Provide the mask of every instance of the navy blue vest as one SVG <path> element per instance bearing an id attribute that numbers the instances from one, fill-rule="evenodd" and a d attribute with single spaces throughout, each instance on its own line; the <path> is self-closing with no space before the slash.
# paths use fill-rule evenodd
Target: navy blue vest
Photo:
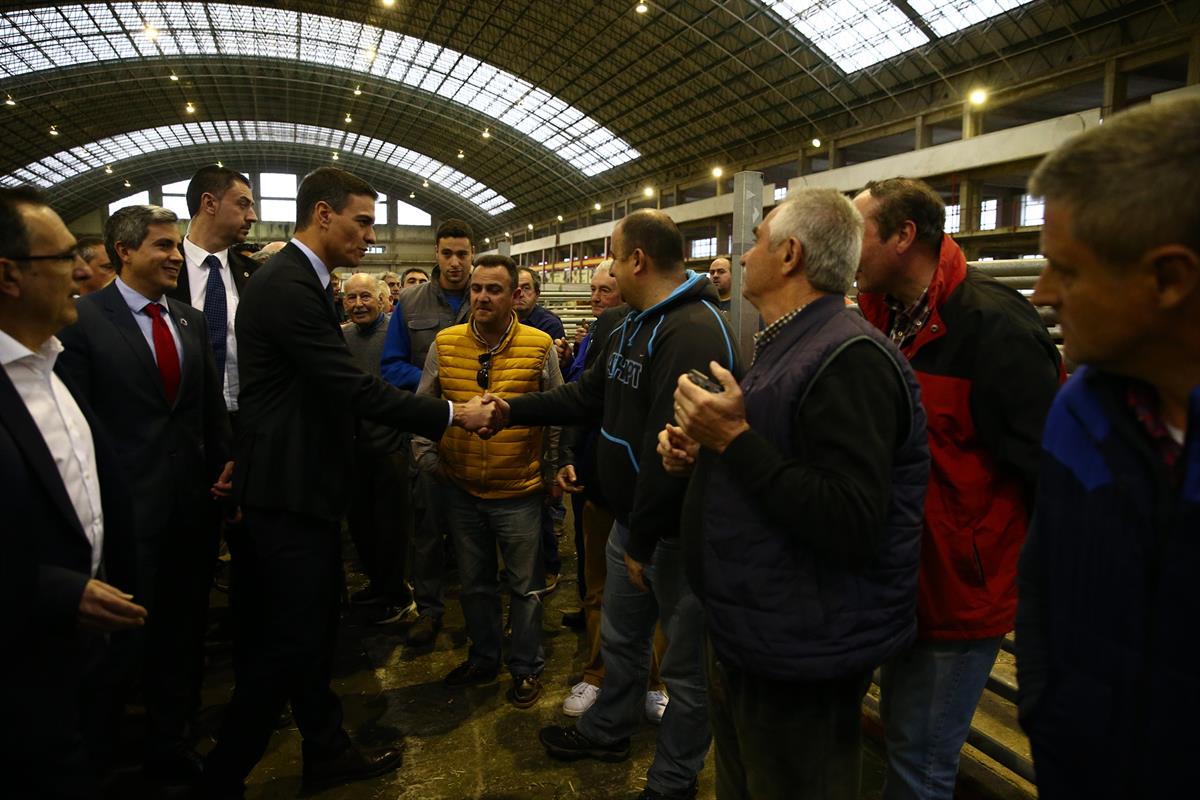
<path id="1" fill-rule="evenodd" d="M 919 400 L 919 386 L 906 360 L 885 336 L 844 304 L 840 295 L 815 300 L 767 346 L 742 382 L 749 425 L 784 453 L 790 452 L 794 423 L 809 389 L 832 359 L 852 342 L 871 341 L 887 354 L 908 389 L 911 424 L 891 468 L 893 489 L 878 557 L 855 570 L 831 565 L 797 545 L 791 532 L 776 525 L 749 499 L 719 460 L 715 459 L 709 485 L 726 487 L 720 492 L 706 491 L 703 538 L 704 601 L 710 635 L 720 660 L 749 673 L 777 680 L 809 681 L 834 679 L 878 666 L 913 641 L 916 634 L 916 594 L 924 500 L 929 461 L 924 412 Z"/>

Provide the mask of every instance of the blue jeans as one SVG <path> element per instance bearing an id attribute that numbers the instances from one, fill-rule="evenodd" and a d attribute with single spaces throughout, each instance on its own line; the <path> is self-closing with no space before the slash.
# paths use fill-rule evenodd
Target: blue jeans
<path id="1" fill-rule="evenodd" d="M 450 504 L 447 499 L 447 482 L 430 472 L 418 471 L 413 480 L 414 519 L 411 541 L 410 575 L 413 588 L 413 596 L 420 614 L 441 620 L 444 612 L 444 574 L 446 569 L 443 536 L 448 527 L 445 510 Z"/>
<path id="2" fill-rule="evenodd" d="M 630 737 L 642 721 L 655 623 L 661 621 L 668 644 L 660 669 L 670 697 L 658 734 L 655 758 L 647 773 L 647 787 L 662 794 L 680 793 L 690 787 L 702 768 L 711 740 L 703 665 L 704 628 L 701 604 L 687 585 L 679 541 L 660 541 L 644 574 L 652 591 L 643 593 L 630 582 L 624 560 L 623 532 L 617 523 L 610 534 L 606 551 L 607 568 L 601 625 L 602 655 L 606 670 L 598 700 L 577 723 L 577 730 L 594 743 L 608 744 Z"/>
<path id="3" fill-rule="evenodd" d="M 502 652 L 501 605 L 498 579 L 497 544 L 504 559 L 505 581 L 510 593 L 510 619 L 512 634 L 508 665 L 513 676 L 541 674 L 544 664 L 541 637 L 543 609 L 541 597 L 544 587 L 540 524 L 542 509 L 542 494 L 507 500 L 492 500 L 475 497 L 452 484 L 447 484 L 448 519 L 457 554 L 462 587 L 460 597 L 470 641 L 468 661 L 489 668 L 498 668 Z"/>
<path id="4" fill-rule="evenodd" d="M 883 799 L 888 800 L 929 800 L 953 798 L 961 749 L 968 735 L 972 718 L 999 650 L 1002 637 L 979 640 L 918 643 L 883 666 L 881 681 L 881 715 L 885 729 L 888 765 Z"/>

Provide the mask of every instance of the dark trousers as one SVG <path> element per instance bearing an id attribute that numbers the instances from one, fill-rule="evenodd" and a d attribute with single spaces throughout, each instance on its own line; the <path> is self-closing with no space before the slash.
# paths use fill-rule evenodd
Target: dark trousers
<path id="1" fill-rule="evenodd" d="M 190 747 L 194 719 L 199 709 L 204 660 L 204 646 L 210 590 L 218 547 L 219 523 L 218 512 L 214 509 L 188 519 L 182 511 L 176 513 L 154 538 L 137 541 L 139 580 L 143 588 L 142 597 L 134 599 L 145 604 L 149 615 L 145 628 L 130 638 L 141 645 L 141 680 L 148 724 L 146 756 Z M 119 658 L 126 636 L 116 636 L 112 658 Z"/>
<path id="2" fill-rule="evenodd" d="M 233 574 L 233 611 L 239 619 L 235 636 L 249 638 L 241 643 L 235 670 L 235 689 L 215 746 L 205 763 L 205 781 L 214 789 L 237 789 L 265 751 L 284 703 L 288 700 L 303 738 L 304 758 L 324 758 L 338 754 L 351 744 L 343 728 L 341 703 L 330 687 L 333 657 L 339 621 L 342 580 L 339 523 L 294 513 L 247 508 L 241 536 L 231 539 Z"/>
<path id="3" fill-rule="evenodd" d="M 347 517 L 350 533 L 372 589 L 388 598 L 394 605 L 407 606 L 412 600 L 412 593 L 405 580 L 406 554 L 412 522 L 411 485 L 408 472 L 409 454 L 407 447 L 388 453 L 355 452 L 356 474 L 350 490 Z"/>
<path id="4" fill-rule="evenodd" d="M 717 800 L 858 800 L 861 780 L 861 703 L 871 680 L 871 670 L 836 680 L 807 682 L 776 681 L 751 675 L 721 664 L 709 643 L 706 647 L 709 713 L 716 746 Z"/>

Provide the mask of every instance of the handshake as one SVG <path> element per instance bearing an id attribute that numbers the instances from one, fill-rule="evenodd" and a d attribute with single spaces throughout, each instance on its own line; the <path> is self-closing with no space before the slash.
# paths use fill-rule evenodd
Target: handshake
<path id="1" fill-rule="evenodd" d="M 489 392 L 482 395 L 473 397 L 467 403 L 453 403 L 454 411 L 453 424 L 475 433 L 486 440 L 509 425 L 509 404 L 501 398 Z"/>

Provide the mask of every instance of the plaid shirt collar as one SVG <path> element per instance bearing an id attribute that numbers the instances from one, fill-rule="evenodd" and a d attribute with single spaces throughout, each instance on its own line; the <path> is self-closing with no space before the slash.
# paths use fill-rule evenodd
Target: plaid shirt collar
<path id="1" fill-rule="evenodd" d="M 783 328 L 803 311 L 806 306 L 800 306 L 785 314 L 761 331 L 754 334 L 754 360 L 756 361 L 764 348 L 779 335 Z"/>
<path id="2" fill-rule="evenodd" d="M 889 336 L 898 348 L 902 348 L 912 340 L 917 335 L 927 322 L 932 310 L 929 300 L 929 287 L 927 286 L 916 301 L 910 306 L 906 307 L 898 300 L 890 295 L 884 295 L 884 302 L 891 311 L 892 319 L 889 331 Z"/>
<path id="3" fill-rule="evenodd" d="M 1162 415 L 1158 395 L 1152 387 L 1140 381 L 1130 381 L 1126 387 L 1125 396 L 1126 404 L 1148 435 L 1152 446 L 1178 481 L 1180 474 L 1176 467 L 1179 462 L 1183 447 L 1172 435 Z"/>

